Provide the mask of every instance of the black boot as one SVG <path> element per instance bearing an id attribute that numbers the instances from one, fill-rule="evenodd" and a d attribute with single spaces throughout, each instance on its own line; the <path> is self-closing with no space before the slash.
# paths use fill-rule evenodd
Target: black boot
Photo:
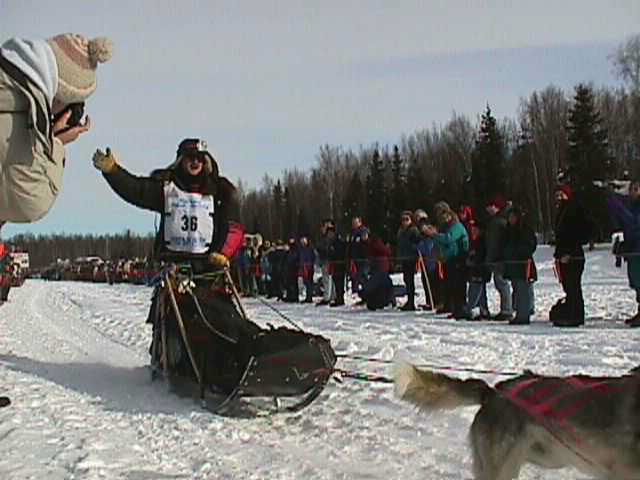
<path id="1" fill-rule="evenodd" d="M 625 320 L 625 324 L 630 325 L 636 323 L 640 323 L 640 305 L 638 305 L 637 312 L 635 315 Z M 632 325 L 635 326 L 637 325 Z"/>
<path id="2" fill-rule="evenodd" d="M 405 311 L 414 311 L 416 310 L 415 305 L 411 302 L 407 301 L 401 308 L 400 306 L 400 310 Z"/>
<path id="3" fill-rule="evenodd" d="M 640 313 L 637 313 L 637 314 L 629 319 L 625 320 L 626 324 L 633 328 L 640 327 Z"/>

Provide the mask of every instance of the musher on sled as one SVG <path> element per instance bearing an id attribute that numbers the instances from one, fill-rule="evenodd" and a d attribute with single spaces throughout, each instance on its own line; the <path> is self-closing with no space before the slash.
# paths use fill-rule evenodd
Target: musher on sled
<path id="1" fill-rule="evenodd" d="M 202 392 L 203 386 L 230 396 L 293 396 L 312 391 L 313 397 L 304 406 L 318 395 L 332 372 L 335 358 L 328 341 L 318 336 L 283 328 L 266 330 L 247 319 L 238 298 L 231 295 L 235 288 L 228 274 L 229 260 L 243 243 L 244 229 L 238 222 L 239 212 L 235 188 L 229 180 L 219 174 L 217 163 L 202 140 L 187 138 L 179 144 L 175 161 L 166 168 L 153 171 L 149 177 L 134 176 L 121 166 L 113 152 L 97 150 L 92 161 L 116 193 L 126 201 L 138 207 L 158 212 L 161 218 L 154 246 L 154 258 L 168 262 L 162 281 L 155 289 L 148 319 L 154 324 L 154 334 L 150 350 L 152 367 L 163 367 L 171 377 L 186 377 L 199 382 Z"/>

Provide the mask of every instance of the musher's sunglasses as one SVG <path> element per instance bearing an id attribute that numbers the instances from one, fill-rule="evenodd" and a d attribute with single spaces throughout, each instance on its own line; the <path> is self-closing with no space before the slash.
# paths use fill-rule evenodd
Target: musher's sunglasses
<path id="1" fill-rule="evenodd" d="M 204 163 L 205 159 L 203 155 L 193 154 L 184 154 L 181 160 L 183 161 Z"/>

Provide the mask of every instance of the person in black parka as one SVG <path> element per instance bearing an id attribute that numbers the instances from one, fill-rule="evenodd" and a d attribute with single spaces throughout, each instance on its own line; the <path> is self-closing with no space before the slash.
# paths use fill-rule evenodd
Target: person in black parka
<path id="1" fill-rule="evenodd" d="M 334 225 L 327 227 L 326 232 L 328 245 L 327 248 L 328 269 L 331 275 L 335 288 L 335 300 L 329 304 L 332 308 L 344 305 L 345 285 L 345 281 L 347 266 L 347 246 L 345 241 L 338 234 Z"/>
<path id="2" fill-rule="evenodd" d="M 592 230 L 591 223 L 586 216 L 583 208 L 575 199 L 573 191 L 569 185 L 559 185 L 554 193 L 557 210 L 557 214 L 555 226 L 555 247 L 554 256 L 556 263 L 556 270 L 565 295 L 564 301 L 558 304 L 564 306 L 560 309 L 556 309 L 551 319 L 555 326 L 578 326 L 584 324 L 585 318 L 584 303 L 581 280 L 585 264 L 583 245 L 589 242 Z"/>
<path id="3" fill-rule="evenodd" d="M 536 270 L 533 255 L 537 246 L 537 240 L 531 227 L 526 223 L 523 210 L 519 206 L 514 206 L 509 210 L 507 227 L 505 233 L 504 251 L 503 255 L 505 262 L 504 277 L 511 281 L 513 290 L 515 317 L 508 322 L 511 324 L 529 324 L 531 311 L 533 310 L 531 290 Z"/>
<path id="4" fill-rule="evenodd" d="M 161 215 L 154 247 L 154 258 L 183 266 L 188 266 L 195 275 L 193 293 L 199 304 L 188 295 L 175 293 L 184 322 L 195 325 L 187 331 L 209 331 L 193 318 L 198 319 L 201 312 L 220 334 L 209 335 L 199 344 L 204 335 L 192 339 L 196 357 L 209 356 L 210 374 L 219 377 L 226 376 L 236 381 L 246 365 L 252 340 L 261 330 L 256 324 L 243 317 L 234 304 L 229 293 L 214 287 L 216 279 L 200 278 L 195 276 L 229 267 L 229 259 L 236 254 L 244 241 L 244 229 L 238 221 L 239 211 L 235 188 L 229 180 L 219 174 L 216 161 L 207 150 L 206 143 L 199 139 L 188 138 L 179 143 L 175 161 L 166 168 L 153 171 L 149 177 L 135 176 L 122 167 L 113 152 L 97 150 L 93 158 L 94 166 L 101 171 L 105 179 L 118 196 L 137 207 L 154 211 Z M 167 328 L 167 354 L 171 368 L 175 373 L 188 375 L 192 368 L 182 336 L 177 326 L 172 323 Z M 160 362 L 158 331 L 161 317 L 172 312 L 165 299 L 167 290 L 158 284 L 154 291 L 148 321 L 154 325 L 152 344 L 150 348 L 152 367 L 156 368 Z"/>

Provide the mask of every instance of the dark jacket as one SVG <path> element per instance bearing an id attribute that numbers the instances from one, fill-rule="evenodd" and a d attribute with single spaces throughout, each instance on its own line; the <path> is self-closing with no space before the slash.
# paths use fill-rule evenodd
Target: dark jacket
<path id="1" fill-rule="evenodd" d="M 610 213 L 620 224 L 624 233 L 624 249 L 626 253 L 640 253 L 640 201 L 631 202 L 627 202 L 619 195 L 610 195 L 607 200 L 608 208 Z"/>
<path id="2" fill-rule="evenodd" d="M 630 286 L 635 289 L 640 289 L 640 256 L 636 256 L 640 251 L 640 201 L 631 202 L 625 203 L 619 195 L 611 195 L 607 200 L 609 210 L 612 216 L 614 216 L 622 226 L 624 234 L 623 254 L 637 254 L 626 257 L 629 282 Z"/>
<path id="3" fill-rule="evenodd" d="M 486 249 L 486 261 L 489 263 L 499 262 L 503 260 L 503 255 L 505 231 L 507 223 L 505 209 L 493 216 L 487 222 L 485 233 Z"/>
<path id="4" fill-rule="evenodd" d="M 577 202 L 570 200 L 562 204 L 559 209 L 557 214 L 555 228 L 555 246 L 554 257 L 559 258 L 565 255 L 584 258 L 584 252 L 582 246 L 588 242 L 590 238 L 592 230 L 591 223 L 587 218 L 583 209 Z"/>
<path id="5" fill-rule="evenodd" d="M 320 265 L 324 265 L 327 261 L 328 257 L 329 240 L 326 235 L 322 235 L 316 243 L 317 258 Z"/>
<path id="6" fill-rule="evenodd" d="M 332 275 L 343 276 L 346 274 L 347 268 L 346 270 L 347 261 L 346 257 L 347 245 L 337 234 L 334 239 L 328 243 L 327 253 L 327 257 L 329 264 L 329 271 Z"/>
<path id="7" fill-rule="evenodd" d="M 505 232 L 504 261 L 505 259 L 504 277 L 511 280 L 532 279 L 530 278 L 535 268 L 533 262 L 533 254 L 536 250 L 537 242 L 534 231 L 526 224 L 521 223 L 514 225 L 508 225 Z"/>
<path id="8" fill-rule="evenodd" d="M 287 257 L 287 252 L 282 246 L 278 246 L 271 251 L 267 255 L 271 270 L 272 277 L 280 278 L 284 275 L 285 269 L 285 265 Z"/>
<path id="9" fill-rule="evenodd" d="M 403 263 L 411 263 L 415 264 L 417 259 L 417 245 L 421 239 L 420 233 L 415 225 L 412 225 L 407 228 L 399 228 L 397 235 L 397 256 L 399 261 Z"/>
<path id="10" fill-rule="evenodd" d="M 171 168 L 156 170 L 148 177 L 134 176 L 121 166 L 117 166 L 114 171 L 102 174 L 111 187 L 122 199 L 140 208 L 151 210 L 159 213 L 161 217 L 154 247 L 154 256 L 161 256 L 166 254 L 164 238 L 164 186 L 166 182 L 174 182 L 178 188 L 188 192 L 194 192 L 213 196 L 215 208 L 215 233 L 208 252 L 220 252 L 230 258 L 238 251 L 242 244 L 244 236 L 244 228 L 237 222 L 239 218 L 239 207 L 236 197 L 235 187 L 225 177 L 207 176 L 199 184 L 187 185 L 176 169 Z"/>
<path id="11" fill-rule="evenodd" d="M 352 230 L 348 245 L 348 255 L 350 260 L 361 260 L 366 258 L 366 247 L 364 246 L 364 242 L 362 238 L 365 233 L 370 234 L 369 229 L 363 225 L 355 229 Z"/>
<path id="12" fill-rule="evenodd" d="M 300 273 L 301 262 L 300 251 L 299 246 L 290 244 L 290 248 L 286 256 L 285 265 L 285 277 L 290 280 L 296 280 Z"/>
<path id="13" fill-rule="evenodd" d="M 492 271 L 490 267 L 486 262 L 486 237 L 484 231 L 480 231 L 474 235 L 470 235 L 470 248 L 466 263 L 468 268 L 468 278 L 470 282 L 487 283 L 491 278 Z M 473 233 L 472 227 L 470 227 Z"/>
<path id="14" fill-rule="evenodd" d="M 303 280 L 308 281 L 313 279 L 314 270 L 316 257 L 314 249 L 310 246 L 302 246 L 302 244 L 299 248 L 300 268 Z"/>

